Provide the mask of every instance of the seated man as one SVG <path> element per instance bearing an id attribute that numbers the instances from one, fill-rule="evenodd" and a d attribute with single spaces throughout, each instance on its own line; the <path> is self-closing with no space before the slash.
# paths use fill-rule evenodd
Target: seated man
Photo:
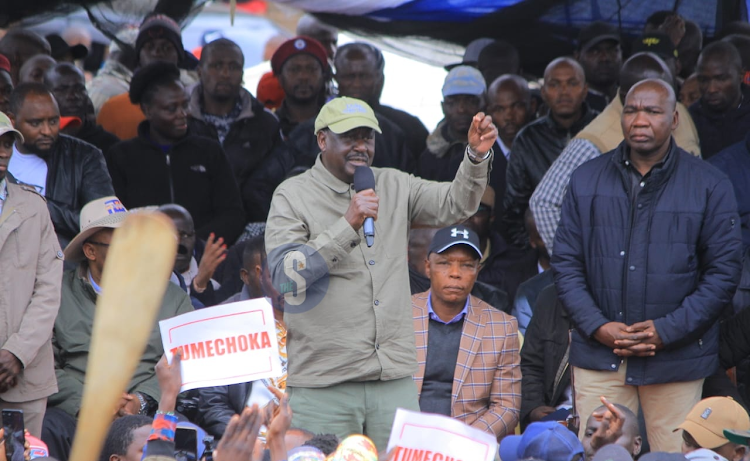
<path id="1" fill-rule="evenodd" d="M 702 400 L 694 406 L 678 429 L 682 429 L 682 451 L 689 460 L 698 458 L 707 459 L 700 452 L 704 449 L 711 451 L 710 455 L 717 454 L 729 461 L 739 461 L 743 459 L 748 449 L 744 446 L 745 441 L 736 443 L 725 436 L 724 430 L 741 432 L 750 430 L 750 418 L 747 412 L 739 403 L 728 397 L 711 397 Z"/>
<path id="2" fill-rule="evenodd" d="M 642 446 L 642 440 L 637 416 L 625 406 L 615 403 L 614 404 L 602 399 L 604 404 L 596 409 L 589 417 L 586 423 L 585 430 L 582 440 L 585 451 L 586 461 L 592 461 L 598 450 L 606 445 L 615 444 L 624 448 L 635 459 L 639 456 Z"/>
<path id="3" fill-rule="evenodd" d="M 81 231 L 64 250 L 66 260 L 79 264 L 76 268 L 63 274 L 61 305 L 54 327 L 52 340 L 55 359 L 55 368 L 59 391 L 48 398 L 48 409 L 44 419 L 42 438 L 49 446 L 51 455 L 61 461 L 66 461 L 81 402 L 97 298 L 101 291 L 100 283 L 114 229 L 120 227 L 128 213 L 116 197 L 110 196 L 90 202 L 81 210 Z M 181 289 L 169 283 L 146 349 L 116 413 L 120 416 L 130 414 L 152 414 L 156 411 L 160 392 L 154 368 L 164 352 L 158 322 L 193 310 L 189 298 Z"/>
<path id="4" fill-rule="evenodd" d="M 152 428 L 152 418 L 142 415 L 126 415 L 115 420 L 110 427 L 104 442 L 104 446 L 100 457 L 100 461 L 140 461 L 142 457 L 144 448 Z"/>
<path id="5" fill-rule="evenodd" d="M 276 379 L 265 379 L 257 381 L 226 386 L 209 387 L 200 390 L 199 416 L 202 425 L 208 433 L 217 437 L 222 436 L 231 417 L 235 414 L 241 413 L 244 407 L 256 402 L 261 406 L 265 405 L 272 397 L 266 387 L 271 386 L 284 391 L 286 387 L 286 329 L 283 318 L 284 312 L 284 298 L 271 283 L 270 273 L 268 269 L 264 243 L 264 234 L 249 239 L 245 244 L 243 255 L 243 266 L 239 273 L 244 285 L 241 291 L 223 302 L 229 303 L 264 297 L 269 297 L 272 304 L 282 367 L 282 376 Z"/>
<path id="6" fill-rule="evenodd" d="M 417 387 L 421 411 L 446 415 L 489 433 L 500 439 L 512 433 L 518 422 L 521 384 L 518 334 L 516 319 L 469 295 L 478 274 L 481 255 L 478 235 L 462 225 L 442 229 L 436 233 L 429 251 L 426 271 L 431 283 L 429 291 L 411 296 L 416 336 L 418 369 L 414 377 Z"/>

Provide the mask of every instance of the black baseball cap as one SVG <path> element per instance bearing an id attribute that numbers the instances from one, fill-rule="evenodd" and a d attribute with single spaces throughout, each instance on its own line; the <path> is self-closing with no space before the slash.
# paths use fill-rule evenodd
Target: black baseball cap
<path id="1" fill-rule="evenodd" d="M 464 226 L 457 225 L 440 229 L 434 236 L 429 249 L 428 255 L 432 253 L 442 253 L 454 245 L 466 245 L 470 247 L 475 251 L 478 258 L 481 259 L 483 255 L 480 249 L 479 237 L 474 231 Z"/>
<path id="2" fill-rule="evenodd" d="M 582 29 L 581 30 L 578 37 L 578 49 L 583 52 L 603 41 L 608 40 L 614 40 L 619 44 L 621 41 L 619 30 L 614 26 L 602 21 L 596 21 L 591 23 Z"/>
<path id="3" fill-rule="evenodd" d="M 652 32 L 641 36 L 633 43 L 633 54 L 640 52 L 651 52 L 656 54 L 663 59 L 678 57 L 678 51 L 677 49 L 669 37 L 665 34 L 657 32 Z"/>

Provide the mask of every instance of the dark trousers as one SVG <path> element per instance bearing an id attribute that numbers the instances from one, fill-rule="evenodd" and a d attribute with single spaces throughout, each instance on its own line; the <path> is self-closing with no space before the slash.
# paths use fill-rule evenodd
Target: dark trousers
<path id="1" fill-rule="evenodd" d="M 44 417 L 42 431 L 42 440 L 48 447 L 50 457 L 55 458 L 60 461 L 68 461 L 73 440 L 75 435 L 76 425 L 76 419 L 63 410 L 56 408 L 48 408 Z"/>

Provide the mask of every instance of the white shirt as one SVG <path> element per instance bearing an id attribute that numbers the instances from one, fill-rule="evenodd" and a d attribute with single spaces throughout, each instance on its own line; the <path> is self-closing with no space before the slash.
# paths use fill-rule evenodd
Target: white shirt
<path id="1" fill-rule="evenodd" d="M 26 154 L 19 152 L 14 144 L 13 149 L 13 153 L 9 163 L 9 171 L 18 181 L 34 187 L 41 195 L 45 195 L 46 182 L 48 171 L 48 167 L 46 163 L 42 158 L 35 154 Z"/>
<path id="2" fill-rule="evenodd" d="M 498 137 L 497 142 L 503 154 L 506 158 L 508 161 L 511 154 L 511 149 L 505 145 L 503 141 Z"/>

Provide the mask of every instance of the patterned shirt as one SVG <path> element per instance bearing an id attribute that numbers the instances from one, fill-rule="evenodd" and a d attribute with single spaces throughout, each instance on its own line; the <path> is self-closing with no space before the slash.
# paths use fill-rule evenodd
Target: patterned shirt
<path id="1" fill-rule="evenodd" d="M 236 121 L 242 111 L 242 98 L 238 97 L 234 106 L 228 114 L 218 115 L 206 113 L 203 106 L 201 97 L 201 108 L 202 116 L 205 122 L 211 125 L 216 129 L 219 141 L 223 145 L 224 141 L 230 130 L 232 122 Z"/>
<path id="2" fill-rule="evenodd" d="M 262 379 L 263 383 L 267 386 L 271 386 L 285 392 L 287 376 L 287 350 L 286 346 L 287 336 L 287 332 L 285 326 L 279 320 L 275 320 L 275 324 L 281 365 L 282 374 L 276 378 Z"/>
<path id="3" fill-rule="evenodd" d="M 562 203 L 566 193 L 571 176 L 574 170 L 587 161 L 597 157 L 602 154 L 597 147 L 589 141 L 575 138 L 569 143 L 546 173 L 531 197 L 530 205 L 538 231 L 544 242 L 549 253 L 552 254 L 555 234 L 560 219 Z"/>
<path id="4" fill-rule="evenodd" d="M 467 313 L 470 305 L 468 296 L 466 302 L 463 309 L 457 315 L 447 322 L 442 320 L 434 311 L 432 306 L 431 297 L 431 291 L 427 301 L 427 306 L 430 319 L 437 322 L 448 325 L 461 321 Z"/>

